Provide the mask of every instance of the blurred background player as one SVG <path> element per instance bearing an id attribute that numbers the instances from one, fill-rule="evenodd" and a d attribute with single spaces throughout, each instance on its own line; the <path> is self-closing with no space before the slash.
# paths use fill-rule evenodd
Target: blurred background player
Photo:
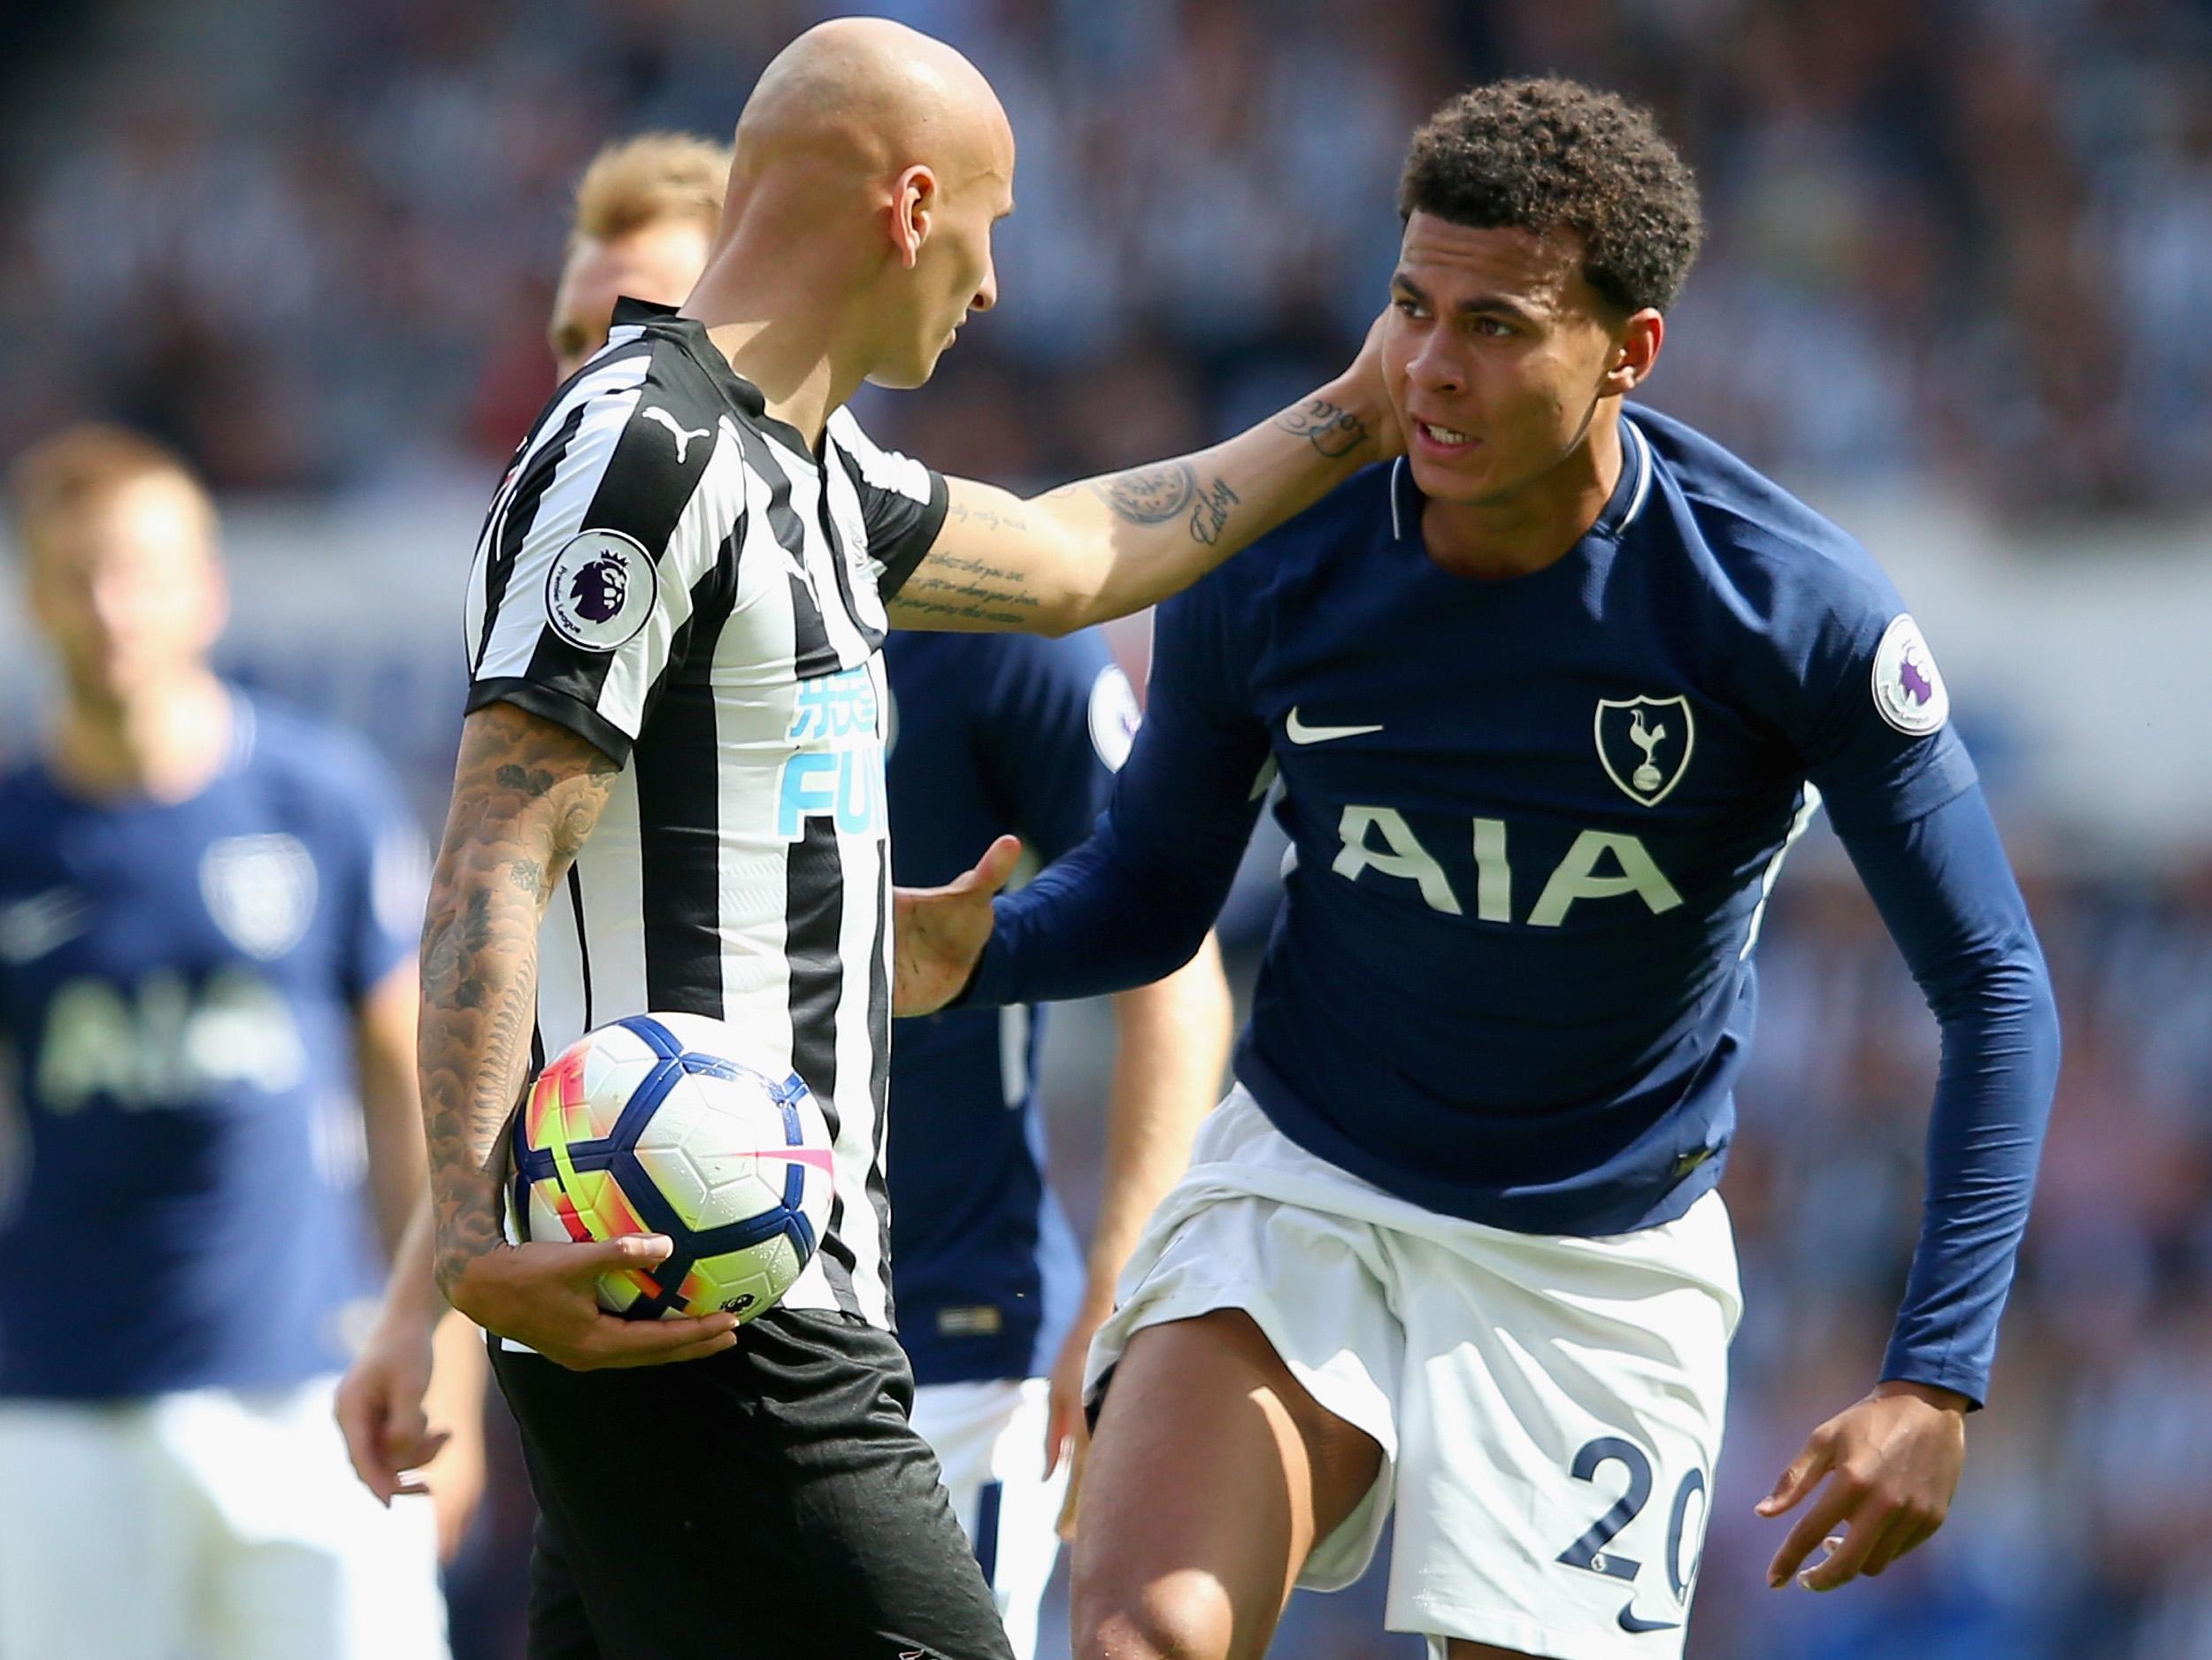
<path id="1" fill-rule="evenodd" d="M 971 1537 L 1018 1656 L 1033 1651 L 1038 1604 L 1056 1556 L 1058 1515 L 1074 1448 L 1084 1436 L 1080 1371 L 1091 1333 L 1111 1310 L 1116 1279 L 1150 1209 L 1182 1168 L 1195 1123 L 1214 1103 L 1226 1057 L 1231 1001 L 1211 940 L 1191 964 L 1162 982 L 1119 995 L 1103 1187 L 1087 1261 L 1044 1175 L 1044 1145 L 1033 1077 L 1043 1022 L 1025 1008 L 943 1014 L 894 1026 L 888 1149 L 902 1341 L 917 1378 L 914 1424 L 937 1453 L 956 1514 Z M 943 884 L 964 872 L 977 841 L 1010 825 L 1042 861 L 1079 843 L 1104 807 L 1139 712 L 1129 682 L 1094 630 L 1059 638 L 897 632 L 884 643 L 891 703 L 888 770 L 895 880 L 914 885 Z M 648 134 L 606 147 L 583 174 L 548 334 L 558 379 L 568 380 L 604 342 L 618 296 L 674 304 L 687 295 L 704 266 L 729 170 L 729 149 L 688 135 Z M 380 1495 L 391 1495 L 426 1443 L 381 1431 L 387 1422 L 428 1433 L 418 1403 L 428 1373 L 428 1317 L 438 1308 L 424 1234 L 398 1259 L 375 1336 L 348 1374 L 340 1410 L 357 1469 Z"/>
<path id="2" fill-rule="evenodd" d="M 433 1656 L 446 1650 L 430 1513 L 386 1514 L 351 1480 L 330 1414 L 332 1384 L 349 1351 L 342 1321 L 419 1200 L 425 1164 L 413 1075 L 419 844 L 389 777 L 357 742 L 219 680 L 207 664 L 227 609 L 212 504 L 182 460 L 118 427 L 78 427 L 50 437 L 15 463 L 9 487 L 33 611 L 50 649 L 58 683 L 42 755 L 0 776 L 0 1020 L 22 1133 L 0 1174 L 0 1456 L 12 1497 L 0 1510 L 0 1655 L 7 1660 Z"/>
<path id="3" fill-rule="evenodd" d="M 1194 1129 L 1217 1097 L 1228 1049 L 1232 1005 L 1211 936 L 1191 962 L 1153 985 L 1118 994 L 1104 1172 L 1087 1265 L 1044 1172 L 1043 1131 L 1034 1083 L 1042 1019 L 1025 1006 L 951 1011 L 894 1024 L 889 1160 L 901 1337 L 918 1377 L 914 1424 L 938 1452 L 956 1513 L 968 1529 L 1019 1656 L 1035 1647 L 1038 1603 L 1053 1565 L 1066 1462 L 1087 1439 L 1081 1372 L 1092 1334 L 1113 1308 L 1117 1279 L 1154 1206 L 1186 1165 Z M 894 880 L 936 886 L 964 874 L 979 838 L 1011 827 L 1033 856 L 1049 863 L 1089 834 L 1136 728 L 1137 705 L 1127 680 L 1094 632 L 1058 638 L 894 632 L 884 646 L 894 719 L 887 742 Z"/>
<path id="4" fill-rule="evenodd" d="M 1963 1470 L 1966 1415 L 1985 1400 L 2058 1070 L 2058 1024 L 2045 962 L 1927 644 L 1887 579 L 1856 542 L 1693 428 L 1624 401 L 1651 374 L 1703 230 L 1696 184 L 1647 111 L 1579 82 L 1489 82 L 1446 103 L 1414 136 L 1397 197 L 1405 225 L 1380 345 L 1408 456 L 1362 475 L 1160 610 L 1149 717 L 1094 837 L 990 915 L 967 891 L 901 896 L 899 1008 L 1099 991 L 1173 964 L 1223 902 L 1271 779 L 1296 853 L 1226 1099 L 1148 1229 L 1089 1366 L 1103 1401 L 1073 1562 L 1074 1648 L 1082 1660 L 1255 1660 L 1294 1582 L 1336 1589 L 1361 1575 L 1394 1512 L 1386 1623 L 1453 1660 L 1622 1660 L 1681 1654 L 1714 1487 L 1740 1289 L 1721 1180 L 1757 996 L 1752 956 L 1781 862 L 1823 804 L 1942 1029 L 1918 1245 L 1888 1347 L 1866 1393 L 1821 1422 L 1757 1507 L 1769 1518 L 1797 1510 L 1767 1580 L 1824 1591 L 1886 1570 L 1942 1526 Z"/>

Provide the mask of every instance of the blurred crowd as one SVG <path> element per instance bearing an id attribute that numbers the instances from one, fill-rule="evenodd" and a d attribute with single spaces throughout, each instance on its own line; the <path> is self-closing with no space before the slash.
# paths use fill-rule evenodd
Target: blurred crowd
<path id="1" fill-rule="evenodd" d="M 2212 4 L 2206 0 L 881 0 L 877 7 L 954 38 L 1002 87 L 1023 144 L 1000 317 L 971 332 L 932 396 L 897 403 L 887 419 L 945 465 L 1018 480 L 1173 450 L 1301 388 L 1347 352 L 1379 303 L 1395 241 L 1394 184 L 1409 127 L 1454 87 L 1496 73 L 1557 69 L 1648 99 L 1701 173 L 1712 227 L 1653 395 L 1788 477 L 1859 480 L 1932 470 L 2018 512 L 2201 504 L 2212 493 Z M 373 0 L 307 8 L 273 0 L 53 0 L 8 25 L 0 193 L 0 455 L 71 412 L 120 412 L 181 443 L 226 487 L 403 486 L 427 469 L 480 475 L 509 449 L 547 388 L 541 333 L 565 193 L 583 160 L 607 135 L 653 126 L 722 132 L 769 52 L 831 6 L 818 0 Z"/>

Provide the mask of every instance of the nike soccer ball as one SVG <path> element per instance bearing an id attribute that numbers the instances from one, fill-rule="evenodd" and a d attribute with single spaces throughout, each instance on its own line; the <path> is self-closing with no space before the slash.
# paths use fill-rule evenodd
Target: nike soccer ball
<path id="1" fill-rule="evenodd" d="M 735 1061 L 735 1034 L 721 1021 L 685 1014 L 630 1016 L 585 1034 L 541 1071 L 514 1123 L 512 1205 L 517 1226 L 525 1239 L 590 1241 L 641 1233 L 660 1233 L 674 1241 L 672 1256 L 649 1270 L 628 1268 L 600 1277 L 600 1302 L 632 1319 L 692 1316 L 723 1309 L 748 1320 L 775 1304 L 804 1270 L 826 1228 L 833 1192 L 830 1134 L 819 1106 L 796 1075 L 778 1080 Z"/>

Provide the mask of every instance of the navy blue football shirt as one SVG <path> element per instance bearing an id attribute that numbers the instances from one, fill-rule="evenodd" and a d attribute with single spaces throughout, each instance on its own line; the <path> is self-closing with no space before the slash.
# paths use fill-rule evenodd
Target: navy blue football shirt
<path id="1" fill-rule="evenodd" d="M 894 1213 L 898 1332 L 921 1384 L 1039 1376 L 1048 1372 L 1082 1289 L 1082 1257 L 1044 1175 L 1043 1127 L 1033 1081 L 1042 1019 L 1019 1004 L 999 1010 L 961 1009 L 895 1024 L 887 1172 Z M 1137 724 L 1134 694 L 1097 633 L 1050 637 L 894 631 L 884 645 L 892 702 L 887 766 L 894 879 L 902 886 L 941 886 L 967 871 L 980 848 L 1010 827 L 1038 859 L 1050 862 L 1083 841 L 1103 809 Z"/>
<path id="2" fill-rule="evenodd" d="M 1554 565 L 1511 580 L 1472 581 L 1435 565 L 1420 540 L 1422 501 L 1404 463 L 1371 468 L 1160 610 L 1148 719 L 1098 835 L 1023 894 L 1006 899 L 968 1002 L 1083 995 L 1156 977 L 1187 955 L 1222 899 L 1271 772 L 1295 858 L 1236 1061 L 1238 1075 L 1284 1134 L 1344 1169 L 1435 1210 L 1523 1232 L 1604 1236 L 1673 1218 L 1718 1180 L 1734 1126 L 1733 1091 L 1755 1010 L 1753 947 L 1783 855 L 1821 800 L 1945 1026 L 1924 1243 L 1886 1373 L 1982 1395 L 2055 1076 L 2057 1039 L 2042 962 L 1927 646 L 1884 573 L 1852 539 L 1689 427 L 1640 409 L 1623 420 L 1621 478 L 1594 528 Z"/>
<path id="3" fill-rule="evenodd" d="M 121 1398 L 191 1387 L 281 1386 L 340 1369 L 349 1357 L 335 1330 L 342 1305 L 376 1288 L 354 1061 L 354 1006 L 413 952 L 420 911 L 419 847 L 391 780 L 358 742 L 241 695 L 231 757 L 206 788 L 183 803 L 81 800 L 34 763 L 0 777 L 0 1025 L 21 1133 L 0 1165 L 0 1397 Z"/>

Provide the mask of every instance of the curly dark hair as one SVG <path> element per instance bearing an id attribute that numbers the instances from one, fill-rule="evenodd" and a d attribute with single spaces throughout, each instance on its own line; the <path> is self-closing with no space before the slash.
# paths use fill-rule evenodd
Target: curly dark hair
<path id="1" fill-rule="evenodd" d="M 1702 238 L 1698 188 L 1688 167 L 1660 133 L 1649 111 L 1613 94 L 1562 78 L 1502 80 L 1476 87 L 1444 104 L 1414 135 L 1399 188 L 1402 219 L 1417 210 L 1471 228 L 1519 227 L 1538 234 L 1563 228 L 1580 235 L 1584 249 L 1583 274 L 1604 301 L 1624 316 L 1648 306 L 1664 312 L 1677 298 Z"/>

